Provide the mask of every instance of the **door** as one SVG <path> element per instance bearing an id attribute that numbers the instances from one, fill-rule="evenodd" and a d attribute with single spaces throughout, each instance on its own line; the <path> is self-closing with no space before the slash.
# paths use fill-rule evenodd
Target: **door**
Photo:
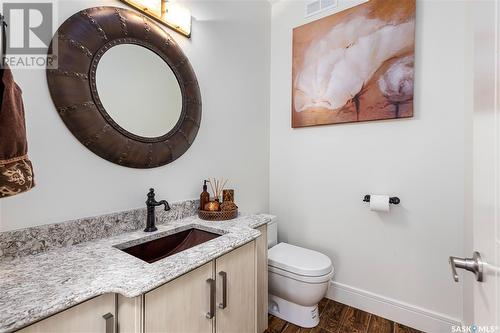
<path id="1" fill-rule="evenodd" d="M 499 214 L 500 208 L 500 114 L 498 94 L 500 85 L 499 74 L 500 59 L 498 45 L 498 36 L 500 29 L 498 18 L 500 11 L 498 1 L 493 0 L 473 1 L 472 17 L 474 46 L 473 79 L 474 88 L 473 103 L 473 170 L 472 238 L 473 249 L 480 255 L 482 263 L 482 282 L 472 279 L 470 281 L 473 298 L 472 315 L 472 324 L 485 327 L 497 326 L 495 332 L 500 330 L 499 312 L 500 292 L 499 274 L 500 232 Z"/>
<path id="2" fill-rule="evenodd" d="M 215 296 L 215 282 L 213 279 L 213 261 L 202 266 L 146 294 L 145 297 L 145 333 L 190 333 L 194 332 L 199 333 L 211 333 L 213 328 L 213 310 L 211 315 L 211 292 Z"/>
<path id="3" fill-rule="evenodd" d="M 111 333 L 115 332 L 115 320 L 116 316 L 115 309 L 115 294 L 105 294 L 80 304 L 18 331 L 20 333 L 86 333 L 90 332 L 97 333 Z"/>
<path id="4" fill-rule="evenodd" d="M 216 327 L 216 333 L 255 333 L 256 329 L 256 296 L 255 241 L 253 241 L 217 259 L 216 260 L 217 298 Z"/>

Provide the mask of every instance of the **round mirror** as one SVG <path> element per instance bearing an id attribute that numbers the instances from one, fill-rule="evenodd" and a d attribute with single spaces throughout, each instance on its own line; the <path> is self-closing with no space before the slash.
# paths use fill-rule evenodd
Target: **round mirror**
<path id="1" fill-rule="evenodd" d="M 173 129 L 181 116 L 182 106 L 182 94 L 176 77 L 169 66 L 159 55 L 144 47 L 134 44 L 120 44 L 112 47 L 103 54 L 98 64 L 96 72 L 96 85 L 100 101 L 106 111 L 115 123 L 127 131 L 138 136 L 149 138 L 159 137 L 165 135 Z"/>
<path id="2" fill-rule="evenodd" d="M 194 71 L 188 59 L 174 39 L 161 27 L 153 21 L 135 11 L 119 7 L 102 6 L 85 9 L 68 18 L 59 28 L 48 50 L 48 55 L 57 52 L 58 69 L 46 69 L 47 80 L 52 100 L 59 115 L 73 135 L 87 148 L 99 156 L 113 163 L 132 168 L 153 168 L 171 163 L 182 156 L 194 142 L 201 124 L 202 102 L 198 82 Z M 81 34 L 86 31 L 98 32 L 89 34 Z M 55 42 L 58 50 L 52 49 Z"/>

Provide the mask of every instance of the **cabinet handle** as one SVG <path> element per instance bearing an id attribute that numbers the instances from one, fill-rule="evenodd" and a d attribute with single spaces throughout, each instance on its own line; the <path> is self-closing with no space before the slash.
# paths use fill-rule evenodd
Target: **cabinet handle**
<path id="1" fill-rule="evenodd" d="M 210 284 L 210 309 L 208 313 L 206 313 L 206 317 L 207 319 L 211 319 L 214 318 L 215 314 L 215 305 L 216 299 L 215 301 L 216 295 L 216 283 L 215 279 L 210 278 L 205 281 Z"/>
<path id="2" fill-rule="evenodd" d="M 114 331 L 114 318 L 113 314 L 109 313 L 106 314 L 102 316 L 105 320 L 106 327 L 105 332 L 108 333 L 113 333 Z"/>
<path id="3" fill-rule="evenodd" d="M 222 303 L 218 303 L 220 304 L 218 305 L 220 309 L 225 309 L 227 306 L 227 273 L 223 271 L 219 272 L 220 277 L 221 275 L 222 281 Z"/>

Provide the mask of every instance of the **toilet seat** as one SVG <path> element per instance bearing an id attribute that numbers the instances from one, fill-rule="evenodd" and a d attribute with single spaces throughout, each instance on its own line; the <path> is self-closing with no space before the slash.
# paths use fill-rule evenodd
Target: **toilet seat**
<path id="1" fill-rule="evenodd" d="M 332 278 L 334 271 L 333 267 L 330 272 L 326 274 L 321 276 L 317 276 L 313 277 L 300 275 L 283 270 L 272 266 L 268 266 L 268 272 L 277 274 L 291 279 L 310 284 L 319 284 L 327 282 Z"/>
<path id="2" fill-rule="evenodd" d="M 280 243 L 268 250 L 268 267 L 269 271 L 301 281 L 312 283 L 319 283 L 324 282 L 330 279 L 333 272 L 332 262 L 327 256 L 321 253 L 289 244 L 285 243 Z"/>

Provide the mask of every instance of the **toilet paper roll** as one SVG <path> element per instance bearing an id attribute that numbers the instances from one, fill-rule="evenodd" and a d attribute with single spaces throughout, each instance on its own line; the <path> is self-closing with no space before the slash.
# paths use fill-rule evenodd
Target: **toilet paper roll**
<path id="1" fill-rule="evenodd" d="M 389 203 L 389 196 L 387 195 L 370 195 L 370 209 L 373 211 L 388 212 L 390 208 Z"/>

